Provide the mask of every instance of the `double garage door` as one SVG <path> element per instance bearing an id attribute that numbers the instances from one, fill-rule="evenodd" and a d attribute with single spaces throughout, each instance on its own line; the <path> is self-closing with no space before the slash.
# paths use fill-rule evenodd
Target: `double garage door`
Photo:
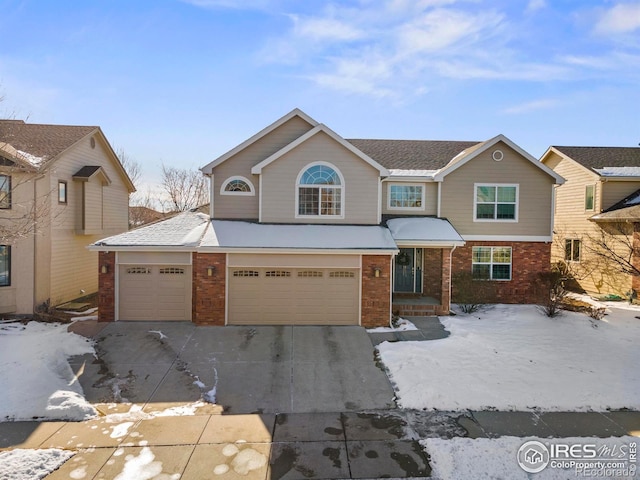
<path id="1" fill-rule="evenodd" d="M 325 268 L 235 267 L 228 270 L 228 324 L 252 324 L 347 325 L 358 324 L 359 314 L 359 273 L 358 269 Z"/>
<path id="2" fill-rule="evenodd" d="M 360 307 L 360 260 L 358 256 L 279 255 L 228 254 L 226 290 L 226 300 L 227 324 L 246 325 L 268 325 L 287 324 L 310 325 L 359 325 Z M 183 258 L 176 254 L 172 257 L 167 254 L 135 254 L 120 252 L 118 264 L 118 320 L 191 320 L 192 304 L 192 267 L 187 256 Z"/>

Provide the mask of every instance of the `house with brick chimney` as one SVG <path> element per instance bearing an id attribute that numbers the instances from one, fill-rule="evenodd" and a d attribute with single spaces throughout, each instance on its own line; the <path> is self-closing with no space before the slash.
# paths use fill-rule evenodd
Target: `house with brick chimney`
<path id="1" fill-rule="evenodd" d="M 346 139 L 297 108 L 200 169 L 211 180 L 209 213 L 189 212 L 126 233 L 102 239 L 89 247 L 100 253 L 100 320 L 188 320 L 200 325 L 289 324 L 387 326 L 393 314 L 410 315 L 448 314 L 452 300 L 452 275 L 459 271 L 471 272 L 476 280 L 494 284 L 498 302 L 529 303 L 537 301 L 536 275 L 550 268 L 554 187 L 564 179 L 502 134 L 485 141 L 426 141 Z"/>

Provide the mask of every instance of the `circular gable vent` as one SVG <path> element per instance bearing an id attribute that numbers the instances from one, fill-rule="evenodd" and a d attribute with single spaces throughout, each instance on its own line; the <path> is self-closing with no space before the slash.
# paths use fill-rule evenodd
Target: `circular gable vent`
<path id="1" fill-rule="evenodd" d="M 503 152 L 500 150 L 495 150 L 492 154 L 492 156 L 493 160 L 498 161 L 502 161 L 504 157 Z"/>

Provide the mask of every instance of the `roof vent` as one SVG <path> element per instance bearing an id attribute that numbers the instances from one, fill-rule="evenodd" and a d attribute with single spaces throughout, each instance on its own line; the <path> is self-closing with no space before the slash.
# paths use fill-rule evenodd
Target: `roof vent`
<path id="1" fill-rule="evenodd" d="M 503 160 L 504 156 L 503 152 L 500 150 L 495 150 L 492 154 L 492 156 L 493 160 L 498 162 Z"/>

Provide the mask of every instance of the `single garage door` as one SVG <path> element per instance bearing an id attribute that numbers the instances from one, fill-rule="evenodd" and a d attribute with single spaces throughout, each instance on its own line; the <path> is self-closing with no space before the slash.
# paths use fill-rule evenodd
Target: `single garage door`
<path id="1" fill-rule="evenodd" d="M 191 290 L 192 278 L 190 265 L 119 265 L 119 320 L 191 320 Z"/>
<path id="2" fill-rule="evenodd" d="M 334 325 L 359 325 L 359 269 L 321 268 L 245 267 L 231 267 L 228 272 L 228 324 L 261 324 Z"/>

